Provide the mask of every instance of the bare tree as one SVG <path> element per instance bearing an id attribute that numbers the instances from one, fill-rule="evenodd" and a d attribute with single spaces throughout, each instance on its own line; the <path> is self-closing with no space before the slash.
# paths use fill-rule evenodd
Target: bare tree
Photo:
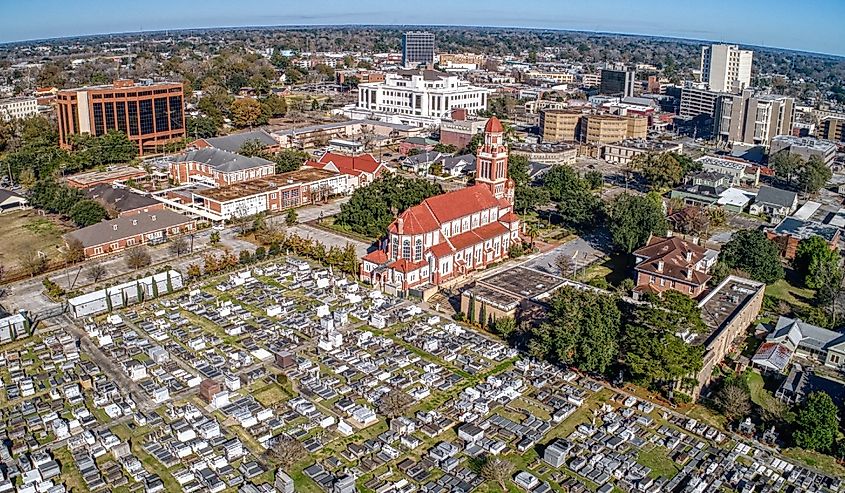
<path id="1" fill-rule="evenodd" d="M 127 251 L 125 257 L 127 266 L 133 270 L 137 270 L 149 266 L 151 263 L 151 257 L 146 248 L 142 246 L 137 246 Z"/>
<path id="2" fill-rule="evenodd" d="M 4 265 L 0 264 L 0 282 L 1 284 L 7 272 Z"/>
<path id="3" fill-rule="evenodd" d="M 402 415 L 408 410 L 413 403 L 413 399 L 406 393 L 397 389 L 392 389 L 382 396 L 378 402 L 378 409 L 380 413 L 391 419 Z"/>
<path id="4" fill-rule="evenodd" d="M 482 466 L 480 471 L 481 475 L 485 480 L 497 483 L 503 491 L 507 491 L 506 482 L 510 477 L 514 466 L 510 461 L 496 457 L 490 457 L 488 456 Z"/>
<path id="5" fill-rule="evenodd" d="M 84 247 L 81 241 L 75 238 L 70 238 L 67 242 L 67 248 L 64 253 L 65 260 L 69 263 L 76 263 L 81 261 L 85 259 Z"/>
<path id="6" fill-rule="evenodd" d="M 728 384 L 721 389 L 715 397 L 715 401 L 721 412 L 728 420 L 733 421 L 747 416 L 751 411 L 751 403 L 750 396 L 747 390 L 739 385 L 735 384 Z"/>
<path id="7" fill-rule="evenodd" d="M 300 460 L 307 456 L 307 451 L 302 443 L 298 440 L 292 437 L 287 436 L 283 436 L 270 448 L 268 449 L 266 454 L 268 459 L 273 462 L 277 463 L 285 470 Z"/>
<path id="8" fill-rule="evenodd" d="M 45 256 L 39 252 L 35 251 L 22 255 L 19 259 L 19 263 L 27 274 L 34 276 L 43 272 L 47 269 L 48 262 Z"/>
<path id="9" fill-rule="evenodd" d="M 107 270 L 104 265 L 100 263 L 97 263 L 90 266 L 87 270 L 87 277 L 92 283 L 96 283 L 103 278 L 104 278 L 107 273 Z"/>
<path id="10" fill-rule="evenodd" d="M 187 253 L 189 250 L 189 245 L 187 240 L 182 236 L 178 236 L 171 239 L 169 248 L 170 252 L 178 256 Z"/>
<path id="11" fill-rule="evenodd" d="M 568 255 L 562 253 L 556 257 L 555 264 L 558 268 L 560 270 L 561 276 L 568 279 L 572 279 L 576 275 L 577 271 L 577 264 L 572 256 Z"/>

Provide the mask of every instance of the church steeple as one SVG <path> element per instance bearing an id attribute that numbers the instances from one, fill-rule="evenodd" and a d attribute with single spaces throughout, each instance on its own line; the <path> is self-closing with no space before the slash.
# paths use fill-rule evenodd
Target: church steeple
<path id="1" fill-rule="evenodd" d="M 496 198 L 504 198 L 513 204 L 513 183 L 508 177 L 508 150 L 504 142 L 504 130 L 503 126 L 497 117 L 493 116 L 488 120 L 484 132 L 484 143 L 478 148 L 477 153 L 476 183 L 483 184 L 488 187 Z"/>

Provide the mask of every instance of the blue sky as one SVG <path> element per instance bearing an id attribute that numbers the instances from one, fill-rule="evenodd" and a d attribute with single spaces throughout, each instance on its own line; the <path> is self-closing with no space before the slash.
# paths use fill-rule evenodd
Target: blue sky
<path id="1" fill-rule="evenodd" d="M 208 0 L 202 1 L 160 0 L 0 0 L 0 42 L 77 35 L 147 30 L 254 25 L 327 24 L 425 24 L 536 27 L 659 35 L 761 45 L 845 55 L 845 0 L 533 0 L 309 0 Z"/>

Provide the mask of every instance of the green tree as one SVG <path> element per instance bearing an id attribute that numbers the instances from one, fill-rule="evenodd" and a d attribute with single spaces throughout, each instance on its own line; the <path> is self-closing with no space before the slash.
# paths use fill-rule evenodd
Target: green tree
<path id="1" fill-rule="evenodd" d="M 455 154 L 458 150 L 456 146 L 449 144 L 437 143 L 433 148 L 434 151 L 446 154 Z"/>
<path id="2" fill-rule="evenodd" d="M 758 230 L 739 230 L 733 234 L 731 238 L 722 248 L 719 258 L 728 268 L 743 271 L 756 280 L 770 284 L 784 277 L 784 271 L 780 261 L 780 256 L 776 244 L 767 239 L 765 234 Z"/>
<path id="3" fill-rule="evenodd" d="M 652 188 L 665 188 L 672 187 L 680 183 L 683 178 L 685 171 L 676 153 L 647 153 L 638 155 L 634 159 L 634 163 L 635 167 L 639 168 L 644 177 Z"/>
<path id="4" fill-rule="evenodd" d="M 660 297 L 650 297 L 647 303 L 636 308 L 634 314 L 633 321 L 626 326 L 623 341 L 624 352 L 622 363 L 633 378 L 649 386 L 666 391 L 677 382 L 696 373 L 701 369 L 704 350 L 701 345 L 689 344 L 676 335 L 676 333 L 699 333 L 705 328 L 695 301 L 681 293 L 669 290 Z"/>
<path id="5" fill-rule="evenodd" d="M 217 231 L 212 231 L 209 238 L 210 242 L 212 246 L 216 246 L 220 241 L 220 233 Z"/>
<path id="6" fill-rule="evenodd" d="M 812 236 L 800 241 L 793 264 L 796 270 L 804 281 L 805 286 L 811 289 L 819 289 L 831 280 L 840 278 L 840 258 L 837 252 L 820 236 Z"/>
<path id="7" fill-rule="evenodd" d="M 293 226 L 297 223 L 298 219 L 298 215 L 295 209 L 292 208 L 287 211 L 285 218 L 285 221 L 287 226 Z"/>
<path id="8" fill-rule="evenodd" d="M 832 171 L 821 159 L 814 155 L 806 163 L 799 172 L 798 177 L 798 184 L 802 192 L 809 194 L 815 194 L 823 188 L 832 177 Z"/>
<path id="9" fill-rule="evenodd" d="M 515 191 L 514 204 L 515 210 L 519 211 L 523 214 L 527 214 L 529 210 L 534 209 L 535 207 L 547 204 L 550 200 L 548 191 L 542 187 L 528 185 L 526 186 L 517 186 Z"/>
<path id="10" fill-rule="evenodd" d="M 609 221 L 609 227 L 613 243 L 625 252 L 630 253 L 646 244 L 650 235 L 665 235 L 668 229 L 668 225 L 662 209 L 662 203 L 660 197 L 652 194 L 645 196 L 626 194 L 619 195 L 610 206 Z"/>
<path id="11" fill-rule="evenodd" d="M 347 203 L 341 205 L 341 210 L 335 217 L 335 223 L 357 233 L 375 238 L 385 234 L 389 225 L 398 214 L 430 197 L 442 193 L 441 187 L 426 180 L 413 178 L 406 178 L 397 174 L 390 174 L 377 179 L 368 186 L 356 190 Z"/>
<path id="12" fill-rule="evenodd" d="M 617 357 L 622 316 L 614 296 L 570 287 L 564 287 L 555 293 L 550 302 L 548 321 L 530 330 L 529 346 L 533 342 L 534 352 L 541 351 L 544 357 L 554 362 L 566 365 L 574 365 L 585 371 L 602 373 L 606 372 Z"/>
<path id="13" fill-rule="evenodd" d="M 249 157 L 255 157 L 268 158 L 269 154 L 267 151 L 267 146 L 256 139 L 251 139 L 242 143 L 238 151 L 239 154 Z"/>
<path id="14" fill-rule="evenodd" d="M 186 133 L 189 138 L 194 139 L 214 137 L 218 135 L 218 126 L 214 119 L 209 117 L 199 116 L 197 117 L 190 117 L 186 118 Z"/>
<path id="15" fill-rule="evenodd" d="M 501 317 L 496 319 L 493 325 L 493 331 L 495 332 L 504 339 L 507 340 L 513 335 L 516 330 L 516 323 L 513 317 Z"/>
<path id="16" fill-rule="evenodd" d="M 262 112 L 265 118 L 265 119 L 283 117 L 287 112 L 287 107 L 286 98 L 278 96 L 274 94 L 270 94 L 260 102 Z"/>
<path id="17" fill-rule="evenodd" d="M 838 408 L 829 395 L 823 391 L 811 392 L 798 412 L 793 439 L 798 447 L 814 450 L 824 453 L 830 452 L 837 437 L 839 423 Z"/>
<path id="18" fill-rule="evenodd" d="M 294 171 L 302 167 L 308 158 L 308 154 L 303 151 L 295 149 L 285 149 L 273 156 L 272 159 L 276 164 L 276 172 L 279 173 Z"/>
<path id="19" fill-rule="evenodd" d="M 517 187 L 526 186 L 530 184 L 530 165 L 527 157 L 523 155 L 510 154 L 508 160 L 508 177 L 512 179 Z"/>
<path id="20" fill-rule="evenodd" d="M 471 154 L 475 155 L 477 153 L 478 149 L 484 142 L 484 133 L 477 133 L 472 136 L 470 141 L 465 148 L 460 151 L 460 154 Z"/>
<path id="21" fill-rule="evenodd" d="M 78 202 L 69 210 L 68 214 L 76 225 L 80 227 L 85 227 L 99 222 L 108 217 L 107 212 L 102 205 L 92 200 L 86 199 Z"/>
<path id="22" fill-rule="evenodd" d="M 232 121 L 235 126 L 241 128 L 255 126 L 261 120 L 262 114 L 260 103 L 254 99 L 250 98 L 237 99 L 231 104 L 230 109 Z"/>
<path id="23" fill-rule="evenodd" d="M 796 154 L 792 154 L 786 149 L 775 154 L 771 160 L 770 165 L 780 179 L 785 181 L 790 185 L 793 179 L 793 178 L 801 169 L 803 165 L 803 160 Z"/>

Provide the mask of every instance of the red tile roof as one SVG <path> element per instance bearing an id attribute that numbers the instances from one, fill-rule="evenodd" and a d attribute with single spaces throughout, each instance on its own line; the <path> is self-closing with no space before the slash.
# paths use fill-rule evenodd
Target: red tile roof
<path id="1" fill-rule="evenodd" d="M 363 154 L 355 156 L 351 156 L 329 152 L 327 152 L 320 158 L 318 162 L 324 164 L 332 163 L 337 167 L 339 171 L 345 174 L 360 174 L 360 172 L 364 172 L 372 174 L 376 173 L 382 165 L 370 154 Z"/>
<path id="2" fill-rule="evenodd" d="M 500 121 L 496 116 L 492 116 L 488 121 L 485 127 L 485 133 L 500 133 L 504 132 L 503 126 Z"/>
<path id="3" fill-rule="evenodd" d="M 453 245 L 456 251 L 459 251 L 469 247 L 500 236 L 510 232 L 505 226 L 498 222 L 494 222 L 475 229 L 449 238 L 449 242 Z"/>
<path id="4" fill-rule="evenodd" d="M 370 253 L 369 253 L 363 257 L 363 260 L 378 264 L 379 265 L 386 263 L 388 259 L 386 252 L 382 250 L 376 250 Z"/>
<path id="5" fill-rule="evenodd" d="M 480 211 L 498 206 L 498 202 L 488 187 L 482 184 L 477 184 L 473 186 L 449 192 L 426 199 L 422 204 L 426 204 L 436 218 L 441 224 L 450 221 L 467 216 Z"/>
<path id="6" fill-rule="evenodd" d="M 440 229 L 440 224 L 434 216 L 424 201 L 423 203 L 411 207 L 402 213 L 389 227 L 389 232 L 397 234 L 422 234 Z"/>
<path id="7" fill-rule="evenodd" d="M 399 259 L 394 262 L 388 266 L 390 268 L 394 270 L 406 273 L 420 268 L 426 265 L 426 261 L 416 262 L 412 262 L 406 259 Z"/>
<path id="8" fill-rule="evenodd" d="M 508 213 L 501 217 L 499 219 L 500 222 L 509 223 L 511 223 L 519 220 L 519 216 L 515 214 L 512 212 L 508 212 Z"/>
<path id="9" fill-rule="evenodd" d="M 427 199 L 421 203 L 406 210 L 390 225 L 389 232 L 397 234 L 419 234 L 438 230 L 442 224 L 497 206 L 498 202 L 486 186 L 481 184 L 441 194 Z"/>
<path id="10" fill-rule="evenodd" d="M 430 248 L 430 252 L 437 258 L 442 258 L 452 254 L 455 251 L 450 242 L 447 240 L 445 241 L 434 245 Z"/>

